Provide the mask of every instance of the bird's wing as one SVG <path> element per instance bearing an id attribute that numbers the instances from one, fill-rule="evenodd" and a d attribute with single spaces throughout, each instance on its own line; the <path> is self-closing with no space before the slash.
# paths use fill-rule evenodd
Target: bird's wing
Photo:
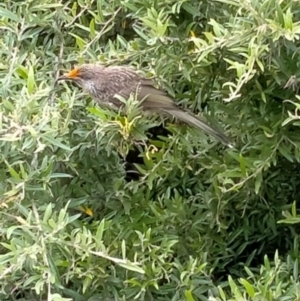
<path id="1" fill-rule="evenodd" d="M 109 87 L 110 101 L 115 102 L 116 100 L 115 95 L 117 94 L 121 96 L 126 99 L 129 98 L 131 93 L 136 93 L 139 100 L 143 102 L 141 104 L 144 109 L 151 110 L 158 110 L 161 108 L 169 108 L 174 107 L 174 103 L 172 98 L 164 91 L 160 89 L 155 88 L 152 80 L 144 78 L 138 74 L 132 69 L 127 67 L 116 66 L 106 68 L 106 73 L 107 87 Z"/>
<path id="2" fill-rule="evenodd" d="M 139 95 L 140 99 L 144 99 L 142 105 L 144 109 L 151 110 L 159 111 L 159 110 L 164 108 L 165 109 L 175 108 L 175 104 L 172 98 L 168 95 L 166 91 L 159 89 L 155 88 L 152 80 L 144 79 L 143 79 L 140 84 L 140 88 Z"/>
<path id="3" fill-rule="evenodd" d="M 117 94 L 126 99 L 128 99 L 131 93 L 135 93 L 139 85 L 141 78 L 133 69 L 126 67 L 117 66 L 113 66 L 105 69 L 105 73 L 102 80 L 103 84 L 105 87 L 107 100 L 117 105 L 121 105 L 120 101 L 116 97 Z"/>
<path id="4" fill-rule="evenodd" d="M 139 101 L 142 101 L 141 105 L 143 109 L 172 115 L 186 123 L 202 130 L 208 134 L 213 136 L 227 146 L 232 147 L 231 143 L 227 136 L 218 130 L 213 128 L 205 122 L 196 117 L 194 114 L 187 112 L 177 107 L 172 98 L 163 90 L 155 88 L 152 80 L 143 78 L 130 68 L 124 67 L 110 67 L 106 69 L 110 72 L 107 77 L 111 86 L 111 101 L 116 101 L 115 95 L 117 94 L 125 98 L 129 98 L 131 93 L 137 93 Z"/>

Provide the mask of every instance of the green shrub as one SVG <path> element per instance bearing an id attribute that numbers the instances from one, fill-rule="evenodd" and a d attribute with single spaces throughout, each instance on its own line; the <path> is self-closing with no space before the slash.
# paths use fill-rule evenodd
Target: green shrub
<path id="1" fill-rule="evenodd" d="M 0 300 L 179 300 L 283 300 L 299 300 L 298 267 L 298 217 L 296 207 L 300 185 L 299 86 L 300 9 L 297 1 L 257 0 L 170 1 L 137 0 L 125 1 L 91 1 L 59 2 L 54 0 L 6 1 L 0 4 L 1 54 L 0 125 L 0 207 Z M 130 105 L 125 116 L 100 108 L 77 87 L 65 84 L 54 87 L 55 80 L 61 72 L 83 62 L 99 62 L 103 64 L 130 65 L 142 70 L 147 77 L 155 77 L 160 85 L 172 95 L 180 106 L 204 115 L 212 122 L 218 123 L 236 143 L 236 149 L 229 151 L 202 133 L 176 122 L 141 116 Z"/>

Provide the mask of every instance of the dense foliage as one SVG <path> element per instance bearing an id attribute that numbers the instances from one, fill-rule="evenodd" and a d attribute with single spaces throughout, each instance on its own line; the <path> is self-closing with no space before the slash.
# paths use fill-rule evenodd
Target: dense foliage
<path id="1" fill-rule="evenodd" d="M 299 83 L 300 7 L 297 0 L 94 0 L 84 1 L 31 0 L 15 1 L 5 0 L 0 3 L 0 76 L 1 80 L 0 99 L 0 300 L 146 300 L 188 300 L 224 301 L 229 300 L 299 300 L 300 291 L 298 270 L 299 246 L 297 204 L 300 187 Z M 179 105 L 206 116 L 211 122 L 218 123 L 236 143 L 236 149 L 229 150 L 207 136 L 176 121 L 139 115 L 135 106 L 128 105 L 126 116 L 100 108 L 76 86 L 68 84 L 53 85 L 59 74 L 82 62 L 98 62 L 108 65 L 130 65 L 142 70 L 145 76 L 152 77 L 174 97 Z"/>

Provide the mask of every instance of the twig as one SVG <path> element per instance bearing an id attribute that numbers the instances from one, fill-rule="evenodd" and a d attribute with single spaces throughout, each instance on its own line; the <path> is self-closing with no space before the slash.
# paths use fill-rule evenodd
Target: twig
<path id="1" fill-rule="evenodd" d="M 107 21 L 105 23 L 100 32 L 87 44 L 85 48 L 82 52 L 82 55 L 86 53 L 91 45 L 97 40 L 99 40 L 101 36 L 110 23 L 114 20 L 116 16 L 120 11 L 122 8 L 123 7 L 119 7 L 114 13 L 111 18 Z"/>
<path id="2" fill-rule="evenodd" d="M 74 24 L 76 20 L 82 16 L 85 11 L 89 9 L 90 6 L 85 6 L 74 18 L 71 22 L 65 25 L 64 24 L 64 28 L 67 28 Z M 91 3 L 92 4 L 94 1 L 91 2 Z"/>
<path id="3" fill-rule="evenodd" d="M 60 41 L 60 47 L 58 57 L 57 56 L 56 68 L 54 76 L 54 86 L 52 91 L 49 96 L 49 103 L 51 106 L 54 102 L 55 92 L 55 83 L 56 83 L 59 76 L 59 67 L 62 61 L 63 54 L 64 50 L 63 36 L 61 31 L 59 31 L 59 23 L 60 22 L 56 21 L 57 29 L 57 37 Z"/>
<path id="4" fill-rule="evenodd" d="M 59 54 L 57 60 L 57 68 L 55 72 L 55 80 L 57 80 L 59 76 L 59 71 L 60 73 L 59 67 L 62 61 L 63 54 L 64 48 L 64 44 L 62 39 L 61 38 L 60 47 Z"/>

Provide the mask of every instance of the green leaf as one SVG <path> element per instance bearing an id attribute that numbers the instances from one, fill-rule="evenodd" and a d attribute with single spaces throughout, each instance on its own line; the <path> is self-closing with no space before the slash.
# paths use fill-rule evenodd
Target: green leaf
<path id="1" fill-rule="evenodd" d="M 98 226 L 95 238 L 99 245 L 103 244 L 102 243 L 103 236 L 105 223 L 105 219 L 102 219 L 99 226 Z"/>
<path id="2" fill-rule="evenodd" d="M 19 180 L 21 180 L 21 178 L 19 174 L 12 166 L 7 163 L 6 163 L 8 167 L 8 170 L 11 176 L 16 179 Z"/>
<path id="3" fill-rule="evenodd" d="M 194 297 L 193 299 L 192 291 L 190 290 L 186 290 L 185 292 L 185 296 L 187 301 L 195 301 Z"/>
<path id="4" fill-rule="evenodd" d="M 29 68 L 27 76 L 28 76 L 27 79 L 27 87 L 29 94 L 33 94 L 35 87 L 36 83 L 35 82 L 34 71 L 32 66 L 30 64 Z"/>
<path id="5" fill-rule="evenodd" d="M 246 177 L 244 176 L 246 176 L 246 165 L 245 160 L 242 154 L 239 154 L 240 167 L 242 176 Z"/>
<path id="6" fill-rule="evenodd" d="M 2 7 L 0 7 L 0 16 L 4 17 L 16 22 L 21 22 L 19 17 L 11 11 L 6 9 Z"/>
<path id="7" fill-rule="evenodd" d="M 240 281 L 241 283 L 245 288 L 247 292 L 250 297 L 250 298 L 254 298 L 255 294 L 255 291 L 252 285 L 245 279 L 241 278 Z"/>
<path id="8" fill-rule="evenodd" d="M 47 135 L 43 135 L 42 138 L 46 141 L 50 143 L 50 144 L 62 149 L 69 151 L 71 151 L 73 150 L 69 147 L 60 142 L 56 139 L 52 137 Z"/>
<path id="9" fill-rule="evenodd" d="M 128 262 L 126 263 L 119 263 L 120 266 L 128 270 L 139 273 L 140 274 L 145 274 L 145 273 L 144 269 L 143 269 L 132 263 Z"/>
<path id="10" fill-rule="evenodd" d="M 255 181 L 255 193 L 258 194 L 262 184 L 262 174 L 260 173 L 256 176 Z"/>
<path id="11" fill-rule="evenodd" d="M 44 211 L 43 222 L 46 223 L 47 223 L 50 218 L 52 215 L 52 205 L 50 202 L 46 208 L 45 213 Z"/>
<path id="12" fill-rule="evenodd" d="M 89 26 L 91 38 L 94 38 L 96 36 L 95 29 L 95 19 L 93 19 L 90 21 L 90 25 Z"/>

